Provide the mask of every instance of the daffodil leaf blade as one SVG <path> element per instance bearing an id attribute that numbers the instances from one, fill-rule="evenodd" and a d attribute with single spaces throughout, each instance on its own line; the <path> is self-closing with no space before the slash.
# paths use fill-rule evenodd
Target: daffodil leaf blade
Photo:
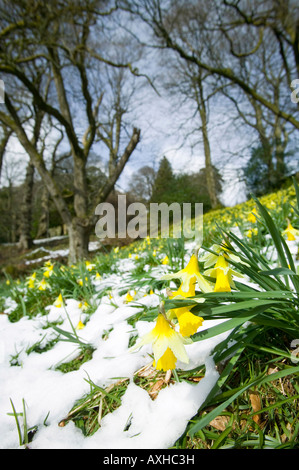
<path id="1" fill-rule="evenodd" d="M 220 323 L 212 327 L 198 332 L 191 337 L 194 342 L 204 340 L 221 334 L 234 329 L 238 327 L 246 322 L 252 320 L 257 314 L 262 312 L 265 306 L 259 306 L 249 312 L 247 311 L 243 311 L 236 316 Z"/>
<path id="2" fill-rule="evenodd" d="M 270 270 L 260 271 L 259 274 L 268 276 L 272 275 L 276 276 L 277 275 L 282 275 L 297 276 L 296 272 L 288 268 L 282 267 L 278 267 Z"/>

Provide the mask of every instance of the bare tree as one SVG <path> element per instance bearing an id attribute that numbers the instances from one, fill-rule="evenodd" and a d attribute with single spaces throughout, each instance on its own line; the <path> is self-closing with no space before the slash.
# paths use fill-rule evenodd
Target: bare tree
<path id="1" fill-rule="evenodd" d="M 155 180 L 156 173 L 153 167 L 147 165 L 142 167 L 137 171 L 133 174 L 129 182 L 129 191 L 133 197 L 134 197 L 139 201 L 141 201 L 145 203 L 149 202 L 151 197 Z"/>
<path id="2" fill-rule="evenodd" d="M 295 128 L 299 128 L 298 106 L 292 103 L 290 97 L 292 91 L 291 84 L 293 79 L 298 77 L 299 65 L 299 8 L 296 2 L 289 0 L 285 1 L 281 0 L 211 0 L 207 2 L 200 1 L 188 4 L 182 0 L 135 0 L 123 0 L 121 3 L 124 9 L 143 21 L 153 31 L 153 38 L 151 44 L 156 47 L 164 48 L 174 51 L 180 58 L 201 70 L 209 73 L 228 83 L 236 86 L 262 106 L 278 117 L 288 122 Z M 275 44 L 275 54 L 273 59 L 282 65 L 284 72 L 280 85 L 280 99 L 278 103 L 265 93 L 264 87 L 256 88 L 255 81 L 249 81 L 240 76 L 239 71 L 243 64 L 254 58 L 256 67 L 259 61 L 257 54 L 262 43 L 266 48 L 269 43 Z M 204 22 L 197 20 L 203 16 L 201 11 L 209 11 Z M 205 40 L 207 32 L 213 38 L 212 42 Z M 288 94 L 288 107 L 285 106 L 285 98 Z M 197 47 L 198 42 L 203 45 L 203 49 Z"/>
<path id="3" fill-rule="evenodd" d="M 68 231 L 70 248 L 69 262 L 72 263 L 87 255 L 89 236 L 94 223 L 94 210 L 96 205 L 105 200 L 111 191 L 140 140 L 140 131 L 136 126 L 130 129 L 126 127 L 127 134 L 125 139 L 121 141 L 123 119 L 125 112 L 121 112 L 121 103 L 112 121 L 101 115 L 104 95 L 93 72 L 104 64 L 115 69 L 129 69 L 134 76 L 138 74 L 132 66 L 132 61 L 119 62 L 114 54 L 112 34 L 116 35 L 111 24 L 113 14 L 117 9 L 115 5 L 95 0 L 58 2 L 44 3 L 37 0 L 27 4 L 19 0 L 13 3 L 1 1 L 1 30 L 0 69 L 6 85 L 5 102 L 6 112 L 0 111 L 0 121 L 15 134 L 30 158 L 52 198 Z M 73 165 L 73 215 L 63 197 L 60 188 L 47 166 L 40 148 L 40 142 L 33 142 L 28 133 L 28 129 L 23 124 L 23 116 L 27 113 L 28 96 L 37 111 L 48 117 L 63 130 L 65 143 L 71 153 Z M 88 203 L 88 184 L 86 170 L 90 153 L 97 143 L 103 129 L 103 121 L 110 124 L 110 134 L 103 136 L 102 143 L 110 145 L 112 155 L 108 178 L 90 207 Z M 21 90 L 27 92 L 21 107 L 10 87 L 10 78 L 15 80 Z M 51 82 L 48 92 L 45 92 L 50 76 Z M 108 34 L 110 41 L 106 41 L 105 34 Z"/>

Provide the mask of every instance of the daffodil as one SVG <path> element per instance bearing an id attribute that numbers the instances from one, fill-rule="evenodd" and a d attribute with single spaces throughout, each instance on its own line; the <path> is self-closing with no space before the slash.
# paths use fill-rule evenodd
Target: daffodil
<path id="1" fill-rule="evenodd" d="M 45 279 L 42 279 L 38 284 L 38 289 L 42 291 L 47 289 L 50 288 L 49 282 L 48 284 Z"/>
<path id="2" fill-rule="evenodd" d="M 92 271 L 95 266 L 95 264 L 90 263 L 92 262 L 86 261 L 85 264 L 86 268 L 88 271 Z"/>
<path id="3" fill-rule="evenodd" d="M 169 259 L 167 255 L 163 258 L 162 263 L 164 265 L 168 265 L 169 263 Z"/>
<path id="4" fill-rule="evenodd" d="M 84 284 L 83 280 L 81 278 L 77 280 L 77 283 L 81 286 L 85 285 Z M 85 280 L 87 282 L 88 282 L 88 278 L 86 275 Z"/>
<path id="5" fill-rule="evenodd" d="M 43 275 L 48 278 L 53 274 L 54 263 L 53 265 L 50 261 L 46 261 L 48 262 L 45 262 L 46 269 L 45 267 Z"/>
<path id="6" fill-rule="evenodd" d="M 207 252 L 199 258 L 200 262 L 204 263 L 204 268 L 206 269 L 212 266 L 217 262 L 219 255 L 223 255 L 228 261 L 231 260 L 235 262 L 242 262 L 240 258 L 229 251 L 229 249 L 225 244 L 221 245 L 217 244 L 213 244 L 210 250 L 214 252 L 215 253 Z"/>
<path id="7" fill-rule="evenodd" d="M 28 287 L 29 289 L 33 289 L 35 287 L 36 273 L 35 271 L 28 279 L 27 281 Z"/>
<path id="8" fill-rule="evenodd" d="M 33 279 L 29 279 L 28 284 L 28 288 L 30 289 L 34 289 L 35 285 L 35 281 Z"/>
<path id="9" fill-rule="evenodd" d="M 199 288 L 204 292 L 210 292 L 213 290 L 211 284 L 203 277 L 199 271 L 198 261 L 197 257 L 194 253 L 191 257 L 189 262 L 185 268 L 181 270 L 176 273 L 167 274 L 161 277 L 162 280 L 180 279 L 182 283 L 181 286 L 181 290 L 186 293 L 189 291 L 191 281 L 192 282 L 197 281 Z"/>
<path id="10" fill-rule="evenodd" d="M 86 301 L 84 302 L 79 302 L 78 307 L 79 308 L 83 310 L 84 311 L 88 309 L 89 305 Z"/>
<path id="11" fill-rule="evenodd" d="M 203 318 L 193 314 L 193 313 L 188 310 L 180 314 L 177 310 L 176 313 L 180 329 L 180 333 L 185 337 L 189 337 L 196 333 L 199 327 L 202 326 L 203 320 Z"/>
<path id="12" fill-rule="evenodd" d="M 230 268 L 229 264 L 222 254 L 220 255 L 214 267 L 205 271 L 205 275 L 216 278 L 216 281 L 214 289 L 215 292 L 230 292 L 232 288 L 236 289 L 232 276 L 234 275 L 238 277 L 243 277 L 243 275 L 235 271 Z"/>
<path id="13" fill-rule="evenodd" d="M 255 223 L 257 219 L 257 215 L 258 215 L 255 207 L 248 216 L 248 221 L 252 223 Z"/>
<path id="14" fill-rule="evenodd" d="M 131 350 L 134 350 L 146 344 L 152 343 L 154 358 L 153 366 L 157 369 L 166 371 L 171 369 L 175 369 L 177 360 L 179 360 L 184 363 L 188 363 L 189 359 L 184 345 L 193 342 L 190 340 L 185 338 L 173 328 L 169 322 L 162 313 L 159 313 L 157 319 L 155 327 L 147 334 L 143 337 L 139 343 L 134 346 Z"/>
<path id="15" fill-rule="evenodd" d="M 251 228 L 253 229 L 249 229 L 246 233 L 246 235 L 248 238 L 252 238 L 253 235 L 257 236 L 256 235 L 258 234 L 258 230 L 255 228 Z"/>
<path id="16" fill-rule="evenodd" d="M 61 292 L 55 301 L 53 305 L 58 308 L 61 308 L 64 304 L 62 295 Z"/>
<path id="17" fill-rule="evenodd" d="M 297 239 L 295 238 L 299 236 L 299 230 L 295 229 L 291 224 L 290 221 L 288 221 L 288 225 L 286 229 L 282 232 L 282 234 L 287 236 L 287 240 L 289 241 L 293 241 Z"/>
<path id="18" fill-rule="evenodd" d="M 169 319 L 177 318 L 182 336 L 188 337 L 194 334 L 202 324 L 204 318 L 194 315 L 190 310 L 191 306 L 186 306 L 169 310 L 167 313 Z M 190 286 L 189 290 L 186 294 L 180 287 L 176 292 L 173 292 L 168 296 L 172 299 L 183 299 L 195 296 L 195 282 L 189 284 Z M 204 302 L 204 299 L 196 299 L 199 301 Z"/>
<path id="19" fill-rule="evenodd" d="M 133 301 L 136 294 L 136 291 L 133 292 L 133 295 L 131 295 L 130 291 L 128 291 L 125 298 L 125 303 L 127 303 Z"/>
<path id="20" fill-rule="evenodd" d="M 97 281 L 98 280 L 101 279 L 101 275 L 97 272 L 95 277 Z"/>
<path id="21" fill-rule="evenodd" d="M 76 330 L 80 330 L 84 328 L 85 328 L 85 326 L 81 320 L 82 319 L 80 319 L 76 327 Z"/>

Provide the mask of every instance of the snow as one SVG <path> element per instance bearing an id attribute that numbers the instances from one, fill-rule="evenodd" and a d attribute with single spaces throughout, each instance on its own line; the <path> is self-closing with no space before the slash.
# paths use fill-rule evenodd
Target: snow
<path id="1" fill-rule="evenodd" d="M 44 251 L 46 255 L 37 259 L 30 260 L 26 260 L 25 263 L 27 265 L 39 263 L 49 260 L 61 257 L 67 257 L 69 254 L 69 248 L 53 250 L 49 250 L 43 247 L 40 247 L 35 250 L 31 252 L 31 255 L 37 252 Z M 102 245 L 99 241 L 93 241 L 89 242 L 88 251 L 91 252 L 98 250 Z M 45 241 L 62 240 L 66 237 L 64 236 L 51 237 L 53 238 L 34 240 L 34 244 L 38 245 L 44 243 Z"/>
<path id="2" fill-rule="evenodd" d="M 213 349 L 228 336 L 230 331 L 217 336 L 186 345 L 186 350 L 190 359 L 188 364 L 178 363 L 177 368 L 185 370 L 191 370 L 201 365 L 205 365 L 205 377 L 197 383 L 175 382 L 162 389 L 154 401 L 144 389 L 134 383 L 133 378 L 136 371 L 150 363 L 151 345 L 146 345 L 132 353 L 129 348 L 129 341 L 132 335 L 141 337 L 153 328 L 153 322 L 138 320 L 133 328 L 128 322 L 129 318 L 147 307 L 159 306 L 159 296 L 155 294 L 138 297 L 128 304 L 121 292 L 133 281 L 130 275 L 134 262 L 130 259 L 118 260 L 116 274 L 107 275 L 98 280 L 94 280 L 96 310 L 89 318 L 84 329 L 76 331 L 80 340 L 92 345 L 94 352 L 92 358 L 75 371 L 64 373 L 56 369 L 58 365 L 76 358 L 80 352 L 76 343 L 59 341 L 49 350 L 39 353 L 32 351 L 28 354 L 29 349 L 38 342 L 44 346 L 57 337 L 58 333 L 48 324 L 59 321 L 59 328 L 70 333 L 79 320 L 87 319 L 76 299 L 67 299 L 65 307 L 47 306 L 44 314 L 32 318 L 24 317 L 12 324 L 7 315 L 15 306 L 11 298 L 5 301 L 6 314 L 0 316 L 0 377 L 1 383 L 0 406 L 0 448 L 7 449 L 20 448 L 17 430 L 10 399 L 18 413 L 22 412 L 22 399 L 26 403 L 27 428 L 37 426 L 37 431 L 28 447 L 35 449 L 165 449 L 172 446 L 183 433 L 189 420 L 194 416 L 219 378 L 213 359 Z M 98 386 L 104 388 L 116 382 L 120 378 L 130 379 L 119 408 L 102 418 L 100 428 L 91 436 L 87 437 L 70 421 L 63 427 L 58 426 L 77 401 L 90 392 L 89 379 Z M 151 270 L 150 275 L 157 279 L 167 272 L 169 266 L 160 266 Z M 211 327 L 223 320 L 205 320 L 198 331 Z M 298 244 L 289 243 L 293 256 L 297 252 Z M 111 295 L 105 294 L 108 287 Z"/>
<path id="3" fill-rule="evenodd" d="M 39 354 L 33 351 L 27 354 L 28 349 L 41 340 L 40 346 L 57 337 L 58 333 L 51 327 L 47 327 L 50 322 L 62 321 L 58 328 L 72 333 L 72 326 L 84 317 L 76 299 L 67 299 L 65 307 L 59 308 L 51 305 L 46 308 L 46 315 L 32 318 L 24 317 L 15 323 L 10 323 L 7 315 L 0 315 L 1 340 L 0 345 L 0 374 L 1 384 L 0 407 L 0 448 L 19 448 L 18 434 L 10 402 L 11 398 L 17 412 L 22 412 L 22 398 L 26 404 L 27 427 L 37 426 L 38 430 L 29 446 L 33 449 L 60 448 L 105 449 L 169 448 L 180 437 L 189 421 L 196 413 L 219 377 L 211 355 L 213 348 L 229 333 L 185 346 L 190 359 L 189 365 L 177 363 L 180 369 L 191 369 L 203 363 L 206 367 L 205 377 L 198 384 L 183 382 L 171 384 L 160 391 L 156 399 L 152 400 L 148 393 L 133 382 L 134 373 L 150 362 L 151 345 L 147 345 L 132 353 L 128 347 L 130 336 L 137 334 L 141 336 L 153 328 L 153 322 L 137 321 L 134 328 L 126 321 L 146 306 L 158 306 L 160 297 L 154 294 L 139 298 L 136 302 L 124 303 L 124 296 L 119 295 L 117 291 L 123 281 L 122 275 L 112 275 L 96 283 L 100 292 L 101 283 L 107 288 L 110 284 L 113 294 L 113 301 L 105 294 L 98 301 L 98 307 L 91 316 L 84 329 L 77 332 L 81 341 L 91 344 L 95 349 L 92 359 L 82 364 L 78 370 L 66 373 L 56 370 L 57 365 L 75 358 L 80 351 L 75 343 L 59 341 L 50 349 Z M 91 379 L 96 385 L 105 388 L 121 377 L 129 378 L 130 382 L 122 398 L 121 407 L 103 417 L 100 429 L 88 438 L 70 421 L 62 428 L 57 424 L 65 418 L 77 400 L 90 392 L 90 386 L 86 379 Z M 212 321 L 207 321 L 202 328 L 210 327 Z M 19 365 L 11 365 L 13 356 Z M 131 423 L 128 430 L 124 430 L 127 422 Z M 108 339 L 102 336 L 109 330 Z M 165 272 L 164 265 L 159 273 Z"/>

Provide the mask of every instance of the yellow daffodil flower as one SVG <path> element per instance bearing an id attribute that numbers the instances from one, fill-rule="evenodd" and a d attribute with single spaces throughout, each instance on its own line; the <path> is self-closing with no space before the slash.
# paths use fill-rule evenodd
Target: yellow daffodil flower
<path id="1" fill-rule="evenodd" d="M 125 303 L 127 303 L 133 301 L 136 294 L 136 291 L 133 292 L 133 294 L 132 296 L 130 292 L 131 291 L 127 292 L 125 299 Z"/>
<path id="2" fill-rule="evenodd" d="M 231 260 L 235 262 L 242 262 L 240 258 L 232 253 L 230 253 L 228 248 L 223 244 L 224 245 L 213 244 L 210 250 L 216 253 L 206 252 L 204 255 L 199 258 L 199 261 L 204 263 L 204 268 L 206 269 L 212 266 L 217 262 L 219 255 L 223 255 L 227 260 Z"/>
<path id="3" fill-rule="evenodd" d="M 28 288 L 30 289 L 34 289 L 35 285 L 35 281 L 33 279 L 29 279 L 28 284 Z"/>
<path id="4" fill-rule="evenodd" d="M 78 279 L 77 282 L 80 286 L 83 286 L 83 280 L 82 279 Z M 88 277 L 86 275 L 85 280 L 86 281 L 88 281 Z"/>
<path id="5" fill-rule="evenodd" d="M 246 236 L 249 238 L 252 238 L 253 235 L 257 236 L 256 235 L 258 234 L 258 230 L 255 228 L 253 228 L 251 229 L 246 232 Z"/>
<path id="6" fill-rule="evenodd" d="M 168 265 L 169 263 L 169 259 L 167 255 L 163 258 L 162 263 L 164 265 Z"/>
<path id="7" fill-rule="evenodd" d="M 185 337 L 188 337 L 194 334 L 202 324 L 204 318 L 194 315 L 190 310 L 191 306 L 186 306 L 169 310 L 167 313 L 168 318 L 171 319 L 177 317 L 180 329 L 180 333 Z M 168 296 L 172 299 L 182 299 L 192 297 L 195 295 L 195 280 L 190 285 L 188 292 L 186 293 L 180 288 L 175 292 L 173 292 Z M 206 299 L 196 299 L 202 302 Z"/>
<path id="8" fill-rule="evenodd" d="M 80 319 L 76 327 L 76 330 L 80 330 L 84 328 L 85 328 L 85 326 L 81 320 L 82 319 Z"/>
<path id="9" fill-rule="evenodd" d="M 214 292 L 230 292 L 232 288 L 236 288 L 232 278 L 233 274 L 238 277 L 243 277 L 243 275 L 232 270 L 223 255 L 220 255 L 214 267 L 204 272 L 208 276 L 216 278 L 216 284 L 215 282 Z"/>
<path id="10" fill-rule="evenodd" d="M 43 290 L 47 290 L 45 289 L 50 288 L 50 285 L 45 281 L 47 280 L 43 279 L 38 283 L 38 289 L 42 291 Z"/>
<path id="11" fill-rule="evenodd" d="M 64 304 L 62 296 L 61 292 L 55 301 L 53 305 L 58 308 L 61 308 Z"/>
<path id="12" fill-rule="evenodd" d="M 29 289 L 33 289 L 35 287 L 36 273 L 35 271 L 28 279 L 27 281 L 28 287 Z"/>
<path id="13" fill-rule="evenodd" d="M 54 264 L 51 263 L 51 261 L 48 261 L 44 263 L 45 267 L 43 275 L 47 278 L 49 278 L 53 273 Z"/>
<path id="14" fill-rule="evenodd" d="M 248 217 L 248 221 L 252 223 L 255 223 L 257 219 L 256 215 L 257 216 L 258 215 L 255 207 L 251 212 Z"/>
<path id="15" fill-rule="evenodd" d="M 299 230 L 295 229 L 291 224 L 290 221 L 288 221 L 288 225 L 286 229 L 282 232 L 282 234 L 287 236 L 287 240 L 289 241 L 293 241 L 297 239 L 295 238 L 299 236 Z"/>
<path id="16" fill-rule="evenodd" d="M 190 344 L 192 341 L 185 338 L 172 327 L 170 323 L 163 314 L 159 313 L 157 319 L 155 327 L 147 334 L 142 338 L 140 342 L 131 348 L 131 351 L 136 349 L 148 343 L 152 343 L 154 358 L 153 366 L 157 369 L 166 371 L 171 369 L 175 369 L 177 360 L 179 360 L 184 363 L 188 363 L 189 359 L 185 349 L 184 344 Z"/>
<path id="17" fill-rule="evenodd" d="M 95 264 L 90 263 L 92 262 L 86 261 L 85 260 L 85 265 L 87 270 L 90 271 L 92 271 L 95 266 Z"/>
<path id="18" fill-rule="evenodd" d="M 96 278 L 97 280 L 101 279 L 101 275 L 97 272 L 96 274 Z"/>
<path id="19" fill-rule="evenodd" d="M 195 315 L 191 312 L 188 309 L 186 312 L 180 313 L 176 312 L 180 329 L 180 333 L 185 337 L 189 337 L 196 333 L 199 327 L 202 326 L 203 320 L 203 318 Z"/>
<path id="20" fill-rule="evenodd" d="M 86 301 L 85 302 L 81 302 L 78 304 L 78 308 L 82 309 L 84 311 L 88 309 L 89 305 Z"/>
<path id="21" fill-rule="evenodd" d="M 197 256 L 194 253 L 191 257 L 189 262 L 185 268 L 181 270 L 176 273 L 167 274 L 161 277 L 162 280 L 179 279 L 182 281 L 181 290 L 186 293 L 189 291 L 190 286 L 190 282 L 197 281 L 199 288 L 204 292 L 211 292 L 213 289 L 210 283 L 200 274 L 199 269 Z"/>

